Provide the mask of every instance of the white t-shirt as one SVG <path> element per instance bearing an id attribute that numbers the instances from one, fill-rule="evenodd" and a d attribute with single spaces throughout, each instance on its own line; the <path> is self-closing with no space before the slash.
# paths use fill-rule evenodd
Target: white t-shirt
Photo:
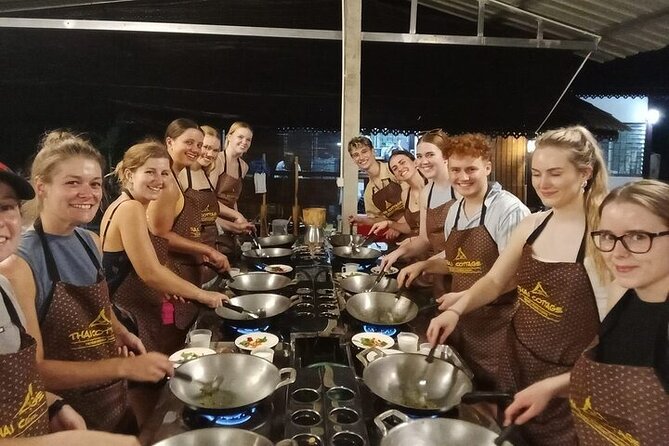
<path id="1" fill-rule="evenodd" d="M 0 354 L 16 353 L 20 347 L 20 332 L 18 327 L 11 320 L 9 312 L 4 303 L 4 299 L 0 299 Z M 0 275 L 0 286 L 13 304 L 16 311 L 19 317 L 20 322 L 25 326 L 26 322 L 23 314 L 9 282 L 3 275 Z"/>

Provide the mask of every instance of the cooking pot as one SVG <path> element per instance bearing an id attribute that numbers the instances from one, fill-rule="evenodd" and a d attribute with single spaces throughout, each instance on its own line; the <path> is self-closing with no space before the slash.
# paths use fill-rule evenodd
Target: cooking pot
<path id="1" fill-rule="evenodd" d="M 364 247 L 339 246 L 333 248 L 333 254 L 337 257 L 345 261 L 355 261 L 359 263 L 372 263 L 382 255 L 381 251 L 375 249 Z"/>
<path id="2" fill-rule="evenodd" d="M 346 311 L 354 318 L 362 322 L 370 324 L 391 326 L 404 324 L 409 322 L 417 316 L 418 310 L 418 306 L 411 300 L 403 296 L 397 297 L 396 294 L 387 292 L 362 292 L 354 295 L 346 301 Z"/>
<path id="3" fill-rule="evenodd" d="M 264 237 L 257 238 L 259 245 L 264 248 L 276 247 L 285 248 L 290 248 L 297 238 L 293 235 L 283 234 L 285 235 L 275 235 Z"/>
<path id="4" fill-rule="evenodd" d="M 274 261 L 286 260 L 284 261 L 289 261 L 292 254 L 292 249 L 287 248 L 269 247 L 271 248 L 255 249 L 251 249 L 243 252 L 242 254 L 246 259 L 255 261 L 271 259 Z"/>
<path id="5" fill-rule="evenodd" d="M 242 325 L 263 326 L 269 324 L 269 320 L 282 314 L 300 301 L 300 297 L 290 298 L 277 294 L 262 293 L 258 294 L 247 294 L 231 298 L 230 303 L 239 306 L 252 313 L 261 313 L 263 317 L 256 319 L 251 318 L 245 313 L 241 313 L 222 306 L 215 309 L 216 314 L 222 318 L 227 320 L 234 321 L 236 325 Z"/>
<path id="6" fill-rule="evenodd" d="M 170 389 L 175 396 L 187 406 L 196 410 L 205 410 L 211 413 L 228 413 L 241 410 L 255 406 L 263 400 L 273 394 L 276 389 L 294 382 L 296 377 L 296 372 L 294 368 L 284 368 L 280 370 L 268 361 L 259 357 L 240 353 L 228 353 L 203 356 L 184 363 L 179 367 L 180 371 L 193 377 L 193 382 L 180 379 L 171 379 L 169 383 Z M 213 382 L 215 378 L 222 379 L 222 383 L 212 395 L 201 392 L 202 384 L 197 382 Z M 281 376 L 288 374 L 282 381 Z"/>
<path id="7" fill-rule="evenodd" d="M 378 276 L 379 275 L 353 275 L 340 280 L 340 286 L 347 292 L 351 294 L 355 294 L 367 292 L 371 288 Z M 381 291 L 391 293 L 395 293 L 399 288 L 397 280 L 389 277 L 383 277 L 375 289 L 377 291 Z"/>
<path id="8" fill-rule="evenodd" d="M 234 276 L 233 280 L 229 281 L 227 285 L 235 294 L 246 294 L 272 291 L 281 289 L 295 283 L 289 278 L 283 275 L 263 272 L 252 272 L 241 274 Z"/>
<path id="9" fill-rule="evenodd" d="M 392 409 L 377 416 L 374 422 L 383 435 L 380 446 L 404 446 L 408 445 L 417 446 L 495 446 L 495 440 L 499 435 L 481 426 L 462 420 L 446 418 L 426 418 L 411 420 L 405 413 Z M 400 419 L 402 423 L 388 430 L 383 420 L 393 417 Z M 508 441 L 499 443 L 503 446 L 514 446 Z"/>

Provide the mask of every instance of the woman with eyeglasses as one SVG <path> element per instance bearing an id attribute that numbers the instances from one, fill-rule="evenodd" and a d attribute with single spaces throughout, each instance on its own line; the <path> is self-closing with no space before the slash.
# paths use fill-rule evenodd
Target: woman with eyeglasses
<path id="1" fill-rule="evenodd" d="M 609 194 L 599 208 L 601 219 L 598 230 L 591 233 L 595 246 L 601 253 L 614 280 L 609 289 L 609 312 L 600 327 L 598 336 L 577 362 L 570 372 L 541 381 L 519 392 L 506 412 L 506 424 L 527 422 L 541 412 L 553 397 L 568 397 L 580 445 L 638 444 L 645 445 L 666 444 L 669 436 L 669 291 L 669 185 L 653 180 L 643 180 L 619 187 Z"/>
<path id="2" fill-rule="evenodd" d="M 586 270 L 584 262 L 586 256 L 596 260 L 595 249 L 588 237 L 589 229 L 598 227 L 599 219 L 597 208 L 606 194 L 607 174 L 601 151 L 593 135 L 584 127 L 574 126 L 545 132 L 537 138 L 531 162 L 532 183 L 544 205 L 552 210 L 530 215 L 517 226 L 505 248 L 488 273 L 477 281 L 467 290 L 442 296 L 439 301 L 445 311 L 431 321 L 427 333 L 430 344 L 443 343 L 456 327 L 462 314 L 471 312 L 492 302 L 515 281 L 519 305 L 511 321 L 503 348 L 500 352 L 497 386 L 499 390 L 515 393 L 537 382 L 569 371 L 595 334 L 599 325 L 599 315 L 592 283 L 599 283 L 598 272 Z M 544 412 L 520 429 L 528 443 L 539 445 L 560 445 L 575 444 L 576 436 L 567 399 L 555 399 Z"/>
<path id="3" fill-rule="evenodd" d="M 385 220 L 374 224 L 370 232 L 376 234 L 380 233 L 388 229 L 392 229 L 408 236 L 414 237 L 418 235 L 420 226 L 420 199 L 421 191 L 427 183 L 427 179 L 422 175 L 415 165 L 415 156 L 406 150 L 393 150 L 388 160 L 390 170 L 398 181 L 408 184 L 410 188 L 405 188 L 401 191 L 404 203 L 404 221 Z"/>

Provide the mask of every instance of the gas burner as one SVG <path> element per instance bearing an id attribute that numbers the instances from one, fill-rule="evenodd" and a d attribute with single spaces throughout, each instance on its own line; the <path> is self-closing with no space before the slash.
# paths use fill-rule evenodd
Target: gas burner
<path id="1" fill-rule="evenodd" d="M 199 429 L 213 427 L 238 427 L 262 433 L 262 430 L 269 426 L 267 423 L 273 411 L 273 404 L 262 404 L 234 412 L 220 414 L 207 412 L 207 410 L 200 409 L 196 409 L 185 407 L 182 413 L 182 419 L 186 426 L 192 429 Z"/>
<path id="2" fill-rule="evenodd" d="M 363 331 L 369 333 L 379 333 L 384 334 L 388 336 L 393 336 L 398 332 L 397 328 L 390 326 L 375 325 L 369 324 L 363 324 Z"/>
<path id="3" fill-rule="evenodd" d="M 328 319 L 338 319 L 339 316 L 337 314 L 330 312 L 323 312 L 319 315 Z"/>
<path id="4" fill-rule="evenodd" d="M 223 427 L 236 426 L 243 424 L 250 420 L 257 411 L 257 407 L 252 407 L 252 408 L 235 413 L 222 415 L 218 415 L 203 413 L 199 413 L 195 412 L 188 415 L 196 417 L 200 417 L 214 425 Z"/>
<path id="5" fill-rule="evenodd" d="M 301 287 L 296 290 L 296 293 L 299 295 L 307 295 L 312 294 L 313 290 L 312 288 L 306 287 Z"/>
<path id="6" fill-rule="evenodd" d="M 250 333 L 259 332 L 266 332 L 270 327 L 270 325 L 263 325 L 265 326 L 251 327 L 243 327 L 229 326 L 229 327 L 232 331 L 241 335 L 250 334 Z"/>
<path id="7" fill-rule="evenodd" d="M 334 294 L 334 289 L 330 288 L 321 288 L 317 290 L 317 293 L 320 295 L 328 295 L 333 296 Z"/>

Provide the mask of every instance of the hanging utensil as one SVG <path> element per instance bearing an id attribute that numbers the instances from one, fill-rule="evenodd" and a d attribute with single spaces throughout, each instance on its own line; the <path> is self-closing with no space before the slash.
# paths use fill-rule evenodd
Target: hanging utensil
<path id="1" fill-rule="evenodd" d="M 294 161 L 294 204 L 292 208 L 293 232 L 293 236 L 298 236 L 300 217 L 300 209 L 298 201 L 298 191 L 299 169 L 299 163 L 298 156 L 295 156 Z"/>

